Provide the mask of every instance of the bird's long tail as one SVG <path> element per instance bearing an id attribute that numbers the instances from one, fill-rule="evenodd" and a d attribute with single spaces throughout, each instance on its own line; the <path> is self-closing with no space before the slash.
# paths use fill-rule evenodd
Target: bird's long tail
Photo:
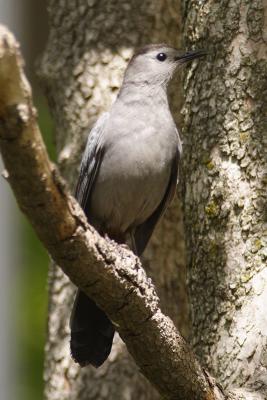
<path id="1" fill-rule="evenodd" d="M 114 335 L 114 328 L 111 322 L 102 310 L 89 298 L 80 290 L 78 290 L 76 296 L 72 312 L 70 324 L 71 332 L 71 337 L 70 346 L 73 359 L 82 366 L 90 364 L 98 368 L 107 358 L 110 353 Z"/>

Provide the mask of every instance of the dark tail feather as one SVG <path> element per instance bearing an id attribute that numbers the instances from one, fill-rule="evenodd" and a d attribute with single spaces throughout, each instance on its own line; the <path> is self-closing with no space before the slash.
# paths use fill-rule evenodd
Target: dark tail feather
<path id="1" fill-rule="evenodd" d="M 70 346 L 73 359 L 82 366 L 92 364 L 93 366 L 98 367 L 105 361 L 110 353 L 112 345 L 114 333 L 114 329 L 112 324 L 103 311 L 89 298 L 85 295 L 82 291 L 78 290 L 76 296 L 72 312 L 70 324 L 71 332 L 71 337 Z"/>

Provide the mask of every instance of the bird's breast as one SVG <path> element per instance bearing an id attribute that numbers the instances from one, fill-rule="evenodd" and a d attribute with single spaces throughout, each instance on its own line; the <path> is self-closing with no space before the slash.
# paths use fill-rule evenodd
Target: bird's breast
<path id="1" fill-rule="evenodd" d="M 91 211 L 94 217 L 100 220 L 107 226 L 107 230 L 114 231 L 125 232 L 133 226 L 138 225 L 145 221 L 153 212 L 157 208 L 164 196 L 169 182 L 171 167 L 177 145 L 176 132 L 158 131 L 144 124 L 137 129 L 129 129 L 129 133 L 123 132 L 106 140 L 106 144 L 102 161 L 92 192 L 91 201 Z"/>

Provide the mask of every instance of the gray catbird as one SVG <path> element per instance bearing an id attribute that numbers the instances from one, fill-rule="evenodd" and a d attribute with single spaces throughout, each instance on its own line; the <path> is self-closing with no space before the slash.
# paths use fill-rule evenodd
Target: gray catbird
<path id="1" fill-rule="evenodd" d="M 136 52 L 130 61 L 125 73 L 123 83 L 116 100 L 109 112 L 100 117 L 90 133 L 82 160 L 76 191 L 76 197 L 85 212 L 89 222 L 102 234 L 107 234 L 119 243 L 128 243 L 133 251 L 140 256 L 144 250 L 156 225 L 173 198 L 177 182 L 179 161 L 182 149 L 180 138 L 170 111 L 167 96 L 167 86 L 173 74 L 179 65 L 204 55 L 205 51 L 194 51 L 182 54 L 176 49 L 163 44 L 147 46 Z M 75 361 L 82 366 L 91 364 L 98 368 L 110 354 L 114 333 L 114 327 L 103 311 L 90 299 L 82 291 L 78 290 L 74 304 L 71 319 L 71 353 Z"/>

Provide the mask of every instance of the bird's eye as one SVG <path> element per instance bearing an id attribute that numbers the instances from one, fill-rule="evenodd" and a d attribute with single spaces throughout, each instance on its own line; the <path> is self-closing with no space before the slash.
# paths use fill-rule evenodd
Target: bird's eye
<path id="1" fill-rule="evenodd" d="M 159 54 L 158 53 L 156 57 L 160 62 L 161 60 L 161 62 L 166 60 L 167 56 L 165 53 L 160 53 Z"/>

